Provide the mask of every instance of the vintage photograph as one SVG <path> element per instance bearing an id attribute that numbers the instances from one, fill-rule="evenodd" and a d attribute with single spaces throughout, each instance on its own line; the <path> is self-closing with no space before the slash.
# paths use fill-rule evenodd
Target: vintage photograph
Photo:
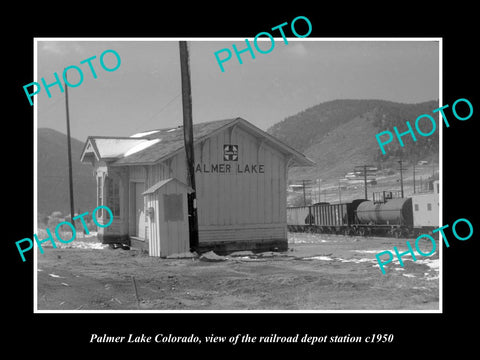
<path id="1" fill-rule="evenodd" d="M 35 39 L 35 81 L 25 88 L 25 106 L 35 103 L 35 233 L 39 240 L 34 243 L 34 312 L 441 312 L 442 241 L 435 229 L 441 227 L 442 189 L 442 162 L 440 151 L 442 138 L 441 93 L 441 38 L 300 38 L 288 33 L 288 42 L 272 32 L 273 38 L 216 38 Z M 468 113 L 468 106 L 458 103 L 458 114 Z"/>

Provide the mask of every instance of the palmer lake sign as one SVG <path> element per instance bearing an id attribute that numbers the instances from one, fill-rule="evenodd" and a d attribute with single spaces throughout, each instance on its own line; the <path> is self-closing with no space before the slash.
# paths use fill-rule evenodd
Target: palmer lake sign
<path id="1" fill-rule="evenodd" d="M 217 163 L 215 164 L 197 163 L 195 167 L 195 172 L 208 173 L 233 173 L 240 174 L 244 173 L 253 174 L 264 174 L 264 164 L 242 164 L 236 163 L 239 158 L 239 146 L 231 144 L 224 144 L 223 149 L 223 161 L 235 162 L 234 164 L 230 163 Z"/>
<path id="2" fill-rule="evenodd" d="M 247 164 L 243 165 L 239 164 L 220 163 L 216 164 L 207 164 L 204 163 L 195 165 L 195 172 L 208 173 L 233 173 L 242 174 L 240 173 L 254 174 L 252 173 L 262 174 L 265 172 L 264 168 L 264 164 Z"/>

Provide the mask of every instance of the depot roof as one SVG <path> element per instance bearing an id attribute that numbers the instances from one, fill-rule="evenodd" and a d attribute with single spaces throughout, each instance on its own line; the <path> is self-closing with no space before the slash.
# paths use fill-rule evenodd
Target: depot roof
<path id="1" fill-rule="evenodd" d="M 173 128 L 150 130 L 127 137 L 89 136 L 83 148 L 80 160 L 84 162 L 91 160 L 94 156 L 97 161 L 102 160 L 109 161 L 109 165 L 114 166 L 145 165 L 160 163 L 184 150 L 184 141 L 183 126 Z M 312 166 L 316 164 L 299 152 L 245 120 L 239 117 L 233 119 L 229 119 L 193 124 L 193 130 L 194 144 L 197 144 L 222 131 L 234 126 L 238 126 L 252 135 L 261 139 L 277 150 L 292 157 L 292 166 Z"/>

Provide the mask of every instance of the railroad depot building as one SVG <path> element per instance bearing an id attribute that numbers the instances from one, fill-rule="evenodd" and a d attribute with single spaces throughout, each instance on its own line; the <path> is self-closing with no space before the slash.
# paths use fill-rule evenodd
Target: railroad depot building
<path id="1" fill-rule="evenodd" d="M 243 119 L 230 119 L 200 123 L 193 126 L 194 140 L 195 172 L 199 251 L 213 250 L 222 253 L 239 250 L 287 250 L 286 194 L 288 168 L 292 166 L 313 166 L 313 162 L 300 153 Z M 97 181 L 97 205 L 107 205 L 114 215 L 113 223 L 108 227 L 98 229 L 98 234 L 103 243 L 122 243 L 147 250 L 151 256 L 163 256 L 190 251 L 187 195 L 193 191 L 187 185 L 187 175 L 183 131 L 181 127 L 148 131 L 127 137 L 91 136 L 87 138 L 81 156 L 81 162 L 92 164 Z M 104 211 L 99 217 L 99 222 L 108 223 L 108 213 Z"/>

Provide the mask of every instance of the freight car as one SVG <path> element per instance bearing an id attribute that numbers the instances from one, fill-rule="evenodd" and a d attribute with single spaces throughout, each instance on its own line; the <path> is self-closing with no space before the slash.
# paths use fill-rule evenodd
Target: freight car
<path id="1" fill-rule="evenodd" d="M 328 203 L 316 204 L 308 206 L 287 207 L 287 224 L 290 231 L 328 233 L 353 235 L 355 230 L 354 226 L 356 223 L 356 216 L 355 212 L 360 203 L 367 201 L 363 199 L 359 199 L 346 203 L 330 204 Z"/>
<path id="2" fill-rule="evenodd" d="M 371 201 L 366 201 L 360 204 L 356 211 L 357 221 L 357 225 L 360 235 L 367 235 L 371 234 L 378 235 L 392 235 L 397 237 L 404 236 L 408 236 L 413 226 L 412 198 L 399 198 L 389 200 L 384 203 L 375 203 Z"/>
<path id="3" fill-rule="evenodd" d="M 430 193 L 415 194 L 410 197 L 392 199 L 379 203 L 363 199 L 359 199 L 344 203 L 334 204 L 316 204 L 309 206 L 291 207 L 287 208 L 287 223 L 289 231 L 328 233 L 351 235 L 366 235 L 408 237 L 416 237 L 420 234 L 429 232 L 439 226 L 439 185 L 437 180 L 434 184 L 434 191 Z"/>

